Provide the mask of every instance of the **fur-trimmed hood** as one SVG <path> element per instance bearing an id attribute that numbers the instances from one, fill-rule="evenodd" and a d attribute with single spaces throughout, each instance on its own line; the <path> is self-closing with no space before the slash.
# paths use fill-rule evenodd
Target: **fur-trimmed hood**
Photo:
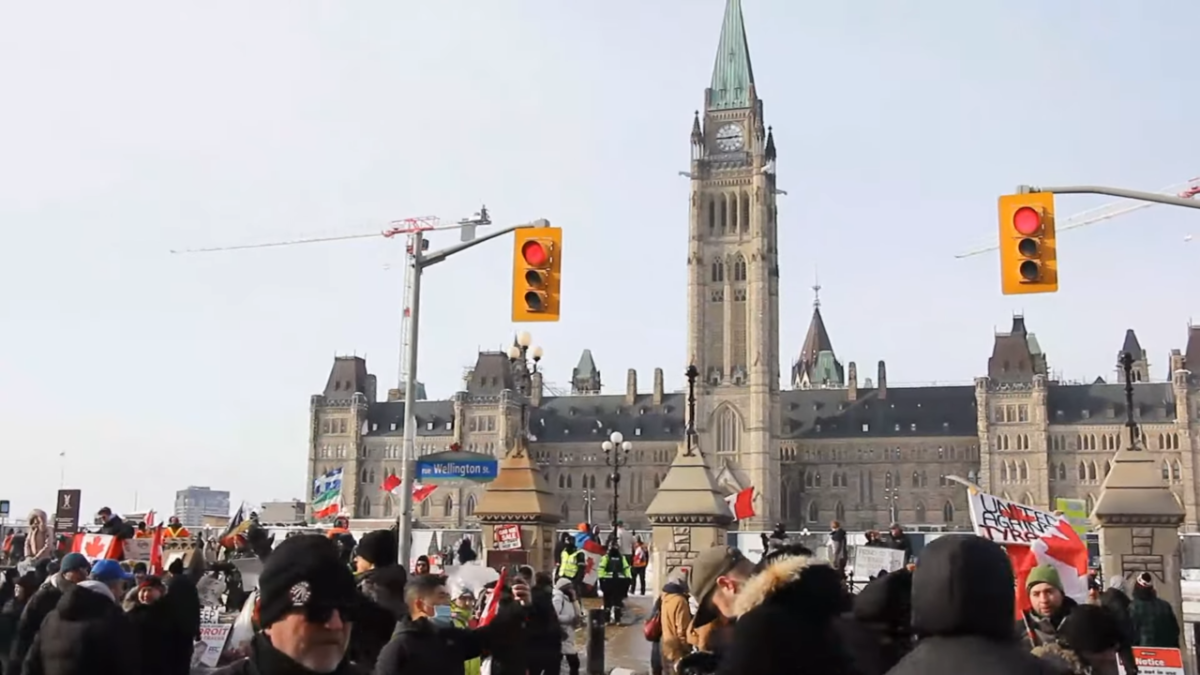
<path id="1" fill-rule="evenodd" d="M 754 609 L 784 594 L 802 601 L 806 612 L 826 613 L 831 616 L 839 612 L 846 599 L 837 572 L 825 562 L 802 556 L 784 556 L 772 561 L 746 583 L 735 602 L 734 613 L 739 618 Z"/>
<path id="2" fill-rule="evenodd" d="M 1031 651 L 1033 655 L 1050 662 L 1070 675 L 1084 675 L 1090 672 L 1086 665 L 1074 651 L 1065 648 L 1058 644 L 1050 644 L 1036 647 Z"/>

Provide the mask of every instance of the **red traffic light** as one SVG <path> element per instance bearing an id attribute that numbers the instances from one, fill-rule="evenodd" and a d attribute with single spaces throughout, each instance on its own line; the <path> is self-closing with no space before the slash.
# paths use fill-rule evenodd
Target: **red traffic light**
<path id="1" fill-rule="evenodd" d="M 531 240 L 526 242 L 522 245 L 521 252 L 522 257 L 525 263 L 533 267 L 545 267 L 549 262 L 550 258 L 550 254 L 545 245 L 540 242 Z"/>
<path id="2" fill-rule="evenodd" d="M 1014 227 L 1018 233 L 1024 236 L 1030 236 L 1035 234 L 1042 228 L 1042 215 L 1034 208 L 1027 206 L 1023 206 L 1013 214 L 1012 221 Z"/>

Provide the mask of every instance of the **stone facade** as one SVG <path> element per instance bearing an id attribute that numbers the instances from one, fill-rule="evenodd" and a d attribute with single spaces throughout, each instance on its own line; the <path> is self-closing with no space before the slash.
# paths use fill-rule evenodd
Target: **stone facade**
<path id="1" fill-rule="evenodd" d="M 780 388 L 779 262 L 775 176 L 777 150 L 753 76 L 739 2 L 728 0 L 712 82 L 691 125 L 691 198 L 686 246 L 688 322 L 684 359 L 700 368 L 697 428 L 719 488 L 729 494 L 751 485 L 759 488 L 758 519 L 741 525 L 758 530 L 782 520 L 792 528 L 824 528 L 834 517 L 855 530 L 899 521 L 907 526 L 960 527 L 966 523 L 966 495 L 949 477 L 967 478 L 998 494 L 1048 507 L 1057 496 L 1095 501 L 1112 454 L 1123 446 L 1124 397 L 1120 384 L 1058 382 L 1051 377 L 1046 354 L 1018 316 L 1009 332 L 997 336 L 984 376 L 967 386 L 889 386 L 886 363 L 860 381 L 857 364 L 838 361 L 818 304 L 813 307 L 813 324 L 789 374 L 790 389 Z M 556 390 L 536 374 L 530 399 L 531 456 L 555 493 L 563 523 L 604 519 L 614 497 L 600 444 L 615 430 L 634 444 L 630 464 L 620 479 L 620 510 L 632 527 L 646 528 L 645 510 L 663 480 L 684 430 L 684 395 L 667 390 L 665 376 L 681 386 L 683 368 L 655 371 L 652 386 L 639 388 L 637 374 L 629 371 L 624 392 L 601 394 L 600 370 L 587 350 L 574 370 L 554 365 L 557 376 L 571 381 L 570 392 Z M 345 469 L 344 497 L 354 517 L 391 517 L 394 506 L 379 488 L 386 474 L 399 472 L 405 403 L 395 389 L 378 402 L 375 380 L 360 357 L 338 357 L 322 394 L 312 396 L 309 480 L 338 465 Z M 1136 404 L 1148 451 L 1154 454 L 1186 512 L 1185 527 L 1196 531 L 1200 498 L 1194 477 L 1200 420 L 1200 389 L 1187 368 L 1200 372 L 1200 327 L 1189 327 L 1186 350 L 1172 352 L 1166 381 L 1153 381 L 1147 357 L 1131 331 L 1118 346 L 1137 349 Z M 506 354 L 485 351 L 451 400 L 417 400 L 417 455 L 459 448 L 501 456 L 518 431 L 522 404 Z M 473 528 L 480 487 L 440 490 L 415 509 L 420 526 Z"/>

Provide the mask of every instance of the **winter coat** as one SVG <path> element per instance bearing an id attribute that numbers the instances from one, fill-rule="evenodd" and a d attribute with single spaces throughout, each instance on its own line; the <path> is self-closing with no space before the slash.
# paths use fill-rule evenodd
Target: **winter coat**
<path id="1" fill-rule="evenodd" d="M 690 652 L 691 648 L 688 641 L 688 631 L 693 619 L 685 586 L 678 582 L 670 582 L 662 588 L 660 614 L 662 654 L 664 661 L 674 663 Z"/>
<path id="2" fill-rule="evenodd" d="M 351 635 L 349 653 L 351 661 L 365 670 L 369 670 L 373 668 L 380 653 L 395 631 L 397 619 L 403 616 L 407 613 L 402 594 L 396 594 L 383 584 L 377 583 L 379 574 L 384 571 L 387 575 L 404 575 L 402 568 L 385 567 L 372 569 L 358 576 L 358 586 L 363 601 Z"/>
<path id="3" fill-rule="evenodd" d="M 904 568 L 877 578 L 866 585 L 854 599 L 852 613 L 842 616 L 836 625 L 847 651 L 859 675 L 882 675 L 899 662 L 912 648 L 911 629 L 912 573 Z"/>
<path id="4" fill-rule="evenodd" d="M 1129 615 L 1139 638 L 1135 646 L 1161 648 L 1180 648 L 1180 627 L 1173 608 L 1170 603 L 1158 597 L 1154 588 L 1135 585 L 1132 591 L 1132 602 L 1129 608 Z"/>
<path id="5" fill-rule="evenodd" d="M 118 516 L 113 515 L 100 527 L 98 534 L 114 536 L 120 539 L 129 539 L 134 537 L 134 527 L 132 523 L 128 523 Z"/>
<path id="6" fill-rule="evenodd" d="M 178 650 L 178 642 L 175 638 L 179 631 L 170 605 L 166 604 L 165 597 L 152 604 L 134 604 L 127 614 L 140 647 L 140 675 L 187 675 L 190 668 L 191 650 L 183 652 L 188 658 L 188 669 L 181 672 L 171 664 L 181 660 L 174 655 L 172 650 Z"/>
<path id="7" fill-rule="evenodd" d="M 898 535 L 888 534 L 886 542 L 888 548 L 904 551 L 906 563 L 912 556 L 912 544 L 911 540 L 907 534 L 902 532 Z"/>
<path id="8" fill-rule="evenodd" d="M 1058 638 L 1058 630 L 1062 623 L 1078 603 L 1071 598 L 1064 596 L 1062 605 L 1049 617 L 1044 617 L 1031 610 L 1024 610 L 1022 620 L 1017 622 L 1017 633 L 1024 647 L 1031 650 L 1035 647 L 1057 643 Z"/>
<path id="9" fill-rule="evenodd" d="M 250 653 L 248 657 L 234 663 L 211 672 L 210 675 L 318 675 L 312 671 L 304 668 L 291 659 L 274 648 L 263 633 L 255 637 L 250 644 Z M 334 672 L 327 675 L 367 675 L 368 671 L 362 670 L 345 659 Z"/>
<path id="10" fill-rule="evenodd" d="M 18 622 L 16 635 L 10 653 L 10 659 L 14 673 L 18 675 L 27 654 L 44 620 L 55 608 L 63 596 L 64 592 L 74 588 L 74 584 L 59 574 L 53 574 L 32 595 L 25 607 Z"/>
<path id="11" fill-rule="evenodd" d="M 829 538 L 828 549 L 828 557 L 834 567 L 842 569 L 846 566 L 848 559 L 847 534 L 843 529 L 839 528 L 831 531 Z"/>
<path id="12" fill-rule="evenodd" d="M 944 535 L 926 546 L 912 579 L 912 629 L 922 639 L 887 675 L 940 675 L 968 671 L 973 675 L 1056 675 L 1059 671 L 1055 666 L 1036 657 L 1017 643 L 1012 630 L 1015 605 L 1013 572 L 1007 554 L 998 544 L 973 535 Z"/>
<path id="13" fill-rule="evenodd" d="M 575 640 L 575 626 L 583 616 L 583 610 L 577 601 L 570 598 L 558 588 L 553 590 L 552 602 L 562 634 L 562 638 L 560 650 L 562 654 L 577 654 L 578 650 Z"/>
<path id="14" fill-rule="evenodd" d="M 382 650 L 376 664 L 374 674 L 379 675 L 461 675 L 464 671 L 464 662 L 480 656 L 486 648 L 510 634 L 514 621 L 498 616 L 490 625 L 471 630 L 436 625 L 425 618 L 413 620 L 407 617 L 398 622 L 395 635 Z"/>
<path id="15" fill-rule="evenodd" d="M 52 530 L 49 524 L 46 512 L 40 509 L 35 509 L 30 512 L 28 518 L 31 524 L 36 518 L 40 524 L 35 527 L 30 524 L 24 544 L 24 557 L 37 561 L 50 558 L 54 550 L 55 541 Z"/>
<path id="16" fill-rule="evenodd" d="M 91 589 L 86 584 L 71 589 L 64 593 L 54 610 L 46 617 L 25 659 L 23 672 L 27 675 L 128 675 L 140 673 L 141 650 L 131 623 L 107 589 Z"/>
<path id="17" fill-rule="evenodd" d="M 16 637 L 21 614 L 27 602 L 13 597 L 6 601 L 0 611 L 0 663 L 7 664 L 9 660 L 9 655 Z M 3 667 L 0 672 L 9 673 L 9 668 Z"/>
<path id="18" fill-rule="evenodd" d="M 839 573 L 830 566 L 805 557 L 783 555 L 776 558 L 746 583 L 736 600 L 732 639 L 726 651 L 721 655 L 718 675 L 741 675 L 747 673 L 845 675 L 853 673 L 850 660 L 844 652 L 834 626 L 834 619 L 845 605 L 845 593 Z"/>

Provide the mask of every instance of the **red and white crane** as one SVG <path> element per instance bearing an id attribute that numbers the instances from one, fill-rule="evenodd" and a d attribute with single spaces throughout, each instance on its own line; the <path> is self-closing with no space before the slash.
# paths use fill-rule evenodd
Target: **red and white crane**
<path id="1" fill-rule="evenodd" d="M 1056 225 L 1056 232 L 1060 233 L 1112 219 L 1136 211 L 1155 206 L 1153 202 L 1142 202 L 1123 200 L 1087 210 L 1062 220 Z M 1181 183 L 1170 186 L 1157 191 L 1161 194 L 1171 195 L 1186 199 L 1192 199 L 1200 195 L 1200 176 Z M 958 260 L 998 250 L 998 243 L 955 255 Z M 1184 241 L 1191 241 L 1190 234 Z"/>
<path id="2" fill-rule="evenodd" d="M 411 263 L 416 233 L 457 229 L 462 231 L 461 241 L 469 241 L 475 238 L 476 227 L 492 224 L 486 206 L 482 206 L 480 210 L 468 218 L 463 218 L 456 221 L 446 221 L 436 216 L 421 216 L 398 219 L 389 222 L 386 228 L 378 232 L 306 238 L 274 242 L 178 250 L 172 250 L 171 254 L 191 254 L 280 247 L 316 243 L 323 243 L 380 237 L 392 239 L 402 236 L 407 237 L 405 258 L 406 264 L 400 332 L 401 337 L 397 387 L 403 388 L 408 376 L 406 360 L 403 356 L 407 350 L 411 310 L 408 299 L 412 281 L 412 267 Z M 422 239 L 424 246 L 428 247 L 428 239 Z"/>

